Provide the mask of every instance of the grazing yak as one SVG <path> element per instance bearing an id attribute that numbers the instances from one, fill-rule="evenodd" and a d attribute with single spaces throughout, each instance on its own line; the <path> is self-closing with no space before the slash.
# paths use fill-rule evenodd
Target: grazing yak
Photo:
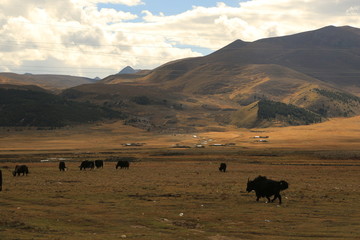
<path id="1" fill-rule="evenodd" d="M 82 161 L 80 167 L 79 165 L 80 170 L 86 170 L 86 168 L 94 169 L 94 161 L 92 161 L 84 160 L 86 161 Z"/>
<path id="2" fill-rule="evenodd" d="M 116 168 L 117 170 L 119 166 L 121 169 L 124 168 L 128 169 L 130 164 L 129 165 L 129 161 L 127 161 L 121 160 L 117 162 Z"/>
<path id="3" fill-rule="evenodd" d="M 246 192 L 252 192 L 250 191 L 254 190 L 257 198 L 256 201 L 259 201 L 260 196 L 261 197 L 266 197 L 268 201 L 269 202 L 273 202 L 277 197 L 279 200 L 279 204 L 281 204 L 282 203 L 281 198 L 280 191 L 284 190 L 288 188 L 288 184 L 287 182 L 282 180 L 280 181 L 276 181 L 268 179 L 264 176 L 258 176 L 258 177 L 251 181 L 248 179 Z M 274 194 L 274 197 L 271 201 L 269 197 L 273 196 Z"/>
<path id="4" fill-rule="evenodd" d="M 227 167 L 226 163 L 221 163 L 219 169 L 220 170 L 218 171 L 225 172 Z"/>
<path id="5" fill-rule="evenodd" d="M 101 168 L 99 167 L 103 168 L 104 162 L 103 164 L 103 160 L 95 160 L 95 167 L 97 168 Z"/>
<path id="6" fill-rule="evenodd" d="M 59 164 L 59 170 L 61 171 L 65 171 L 67 168 L 64 161 L 60 161 Z"/>
<path id="7" fill-rule="evenodd" d="M 13 176 L 17 176 L 16 175 L 20 176 L 21 172 L 24 177 L 25 173 L 27 175 L 29 172 L 28 167 L 25 165 L 16 165 L 15 170 L 13 172 Z"/>

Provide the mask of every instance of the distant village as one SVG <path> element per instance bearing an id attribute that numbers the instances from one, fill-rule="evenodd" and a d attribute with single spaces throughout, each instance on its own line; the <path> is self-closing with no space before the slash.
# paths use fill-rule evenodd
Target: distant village
<path id="1" fill-rule="evenodd" d="M 177 143 L 171 146 L 171 148 L 196 148 L 215 147 L 237 146 L 235 145 L 237 144 L 233 142 L 221 143 L 214 143 L 214 139 L 211 138 L 207 139 L 207 138 L 196 135 L 192 135 L 192 138 L 197 139 L 198 139 L 198 143 L 197 143 L 193 145 L 187 145 L 179 143 Z M 269 136 L 253 136 L 252 138 L 254 143 L 268 143 L 269 141 Z M 126 147 L 141 147 L 147 144 L 146 143 L 130 142 L 127 143 L 123 143 L 122 145 Z"/>

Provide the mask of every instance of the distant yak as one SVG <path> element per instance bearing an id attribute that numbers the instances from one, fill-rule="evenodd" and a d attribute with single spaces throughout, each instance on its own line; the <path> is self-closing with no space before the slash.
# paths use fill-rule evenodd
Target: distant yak
<path id="1" fill-rule="evenodd" d="M 86 168 L 94 169 L 94 161 L 92 161 L 84 160 L 86 161 L 82 161 L 80 167 L 79 165 L 80 170 L 86 170 Z"/>
<path id="2" fill-rule="evenodd" d="M 274 200 L 278 198 L 279 200 L 279 204 L 281 204 L 282 203 L 281 198 L 280 191 L 287 189 L 289 185 L 286 181 L 280 180 L 282 181 L 276 181 L 268 179 L 264 176 L 258 176 L 258 177 L 251 181 L 248 179 L 246 192 L 252 192 L 250 191 L 254 190 L 257 198 L 256 201 L 259 201 L 260 196 L 261 197 L 266 197 L 269 203 L 270 202 L 274 202 Z M 274 197 L 271 201 L 269 197 L 273 196 L 274 194 Z"/>
<path id="3" fill-rule="evenodd" d="M 64 161 L 60 161 L 59 164 L 59 170 L 61 171 L 65 171 L 67 168 Z"/>
<path id="4" fill-rule="evenodd" d="M 16 175 L 20 176 L 21 173 L 23 176 L 28 174 L 29 172 L 28 167 L 25 165 L 16 165 L 15 170 L 13 172 L 13 176 L 17 176 Z"/>
<path id="5" fill-rule="evenodd" d="M 103 168 L 104 162 L 103 164 L 103 160 L 95 160 L 95 167 L 98 168 Z"/>
<path id="6" fill-rule="evenodd" d="M 226 171 L 227 166 L 226 163 L 221 163 L 219 169 L 219 171 L 223 172 L 227 172 Z"/>
<path id="7" fill-rule="evenodd" d="M 117 170 L 119 166 L 121 169 L 124 168 L 128 169 L 130 164 L 129 165 L 129 161 L 125 161 L 121 160 L 117 162 L 116 168 Z"/>

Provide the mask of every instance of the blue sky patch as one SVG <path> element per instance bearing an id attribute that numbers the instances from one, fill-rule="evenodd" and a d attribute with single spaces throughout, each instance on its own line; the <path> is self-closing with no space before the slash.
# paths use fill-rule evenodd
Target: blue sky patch
<path id="1" fill-rule="evenodd" d="M 148 0 L 150 1 L 143 0 L 144 4 L 136 6 L 129 6 L 118 4 L 109 4 L 111 3 L 103 4 L 104 3 L 98 4 L 98 9 L 105 8 L 111 8 L 115 9 L 119 11 L 130 12 L 139 16 L 142 16 L 141 12 L 145 10 L 151 11 L 150 12 L 155 15 L 159 15 L 161 12 L 165 15 L 174 15 L 182 13 L 188 10 L 191 10 L 193 6 L 214 7 L 216 6 L 218 2 L 224 2 L 227 6 L 238 7 L 240 2 L 245 2 L 245 0 L 222 0 L 224 1 L 218 0 L 188 0 L 174 1 L 152 0 Z"/>

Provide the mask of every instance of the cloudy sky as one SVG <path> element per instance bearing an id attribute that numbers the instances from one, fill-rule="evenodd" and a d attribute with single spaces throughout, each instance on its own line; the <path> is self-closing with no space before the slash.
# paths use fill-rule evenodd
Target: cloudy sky
<path id="1" fill-rule="evenodd" d="M 117 72 L 129 65 L 137 69 L 151 69 L 172 60 L 189 57 L 206 55 L 238 39 L 252 41 L 263 38 L 286 35 L 316 29 L 330 25 L 340 26 L 349 25 L 360 29 L 360 0 L 218 0 L 177 0 L 171 1 L 157 0 L 16 0 L 0 0 L 0 72 L 32 73 L 37 74 L 66 74 L 90 77 L 104 77 Z"/>

